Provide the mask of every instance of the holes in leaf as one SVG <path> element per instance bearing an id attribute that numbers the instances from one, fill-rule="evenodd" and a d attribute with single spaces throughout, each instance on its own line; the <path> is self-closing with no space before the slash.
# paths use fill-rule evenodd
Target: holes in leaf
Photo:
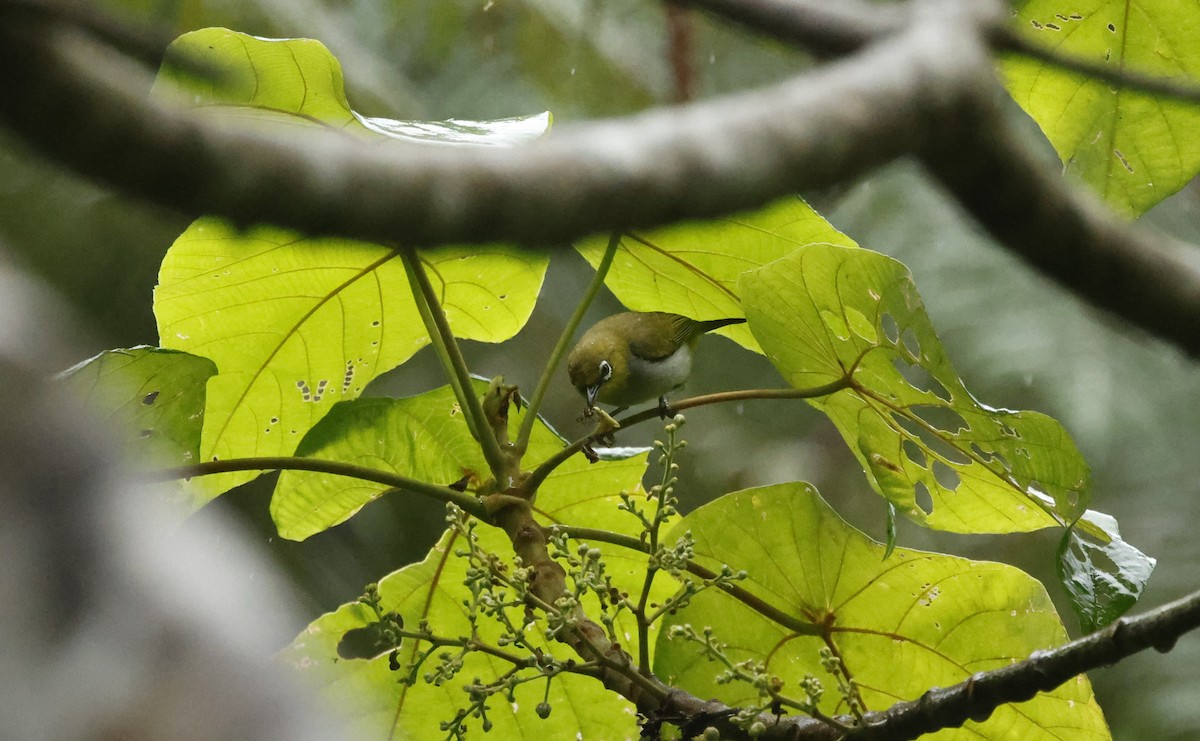
<path id="1" fill-rule="evenodd" d="M 955 434 L 962 430 L 966 430 L 970 427 L 961 415 L 947 406 L 933 405 L 916 405 L 911 407 L 910 411 L 926 423 L 939 430 Z"/>
<path id="2" fill-rule="evenodd" d="M 997 424 L 1001 435 L 1016 439 L 1023 439 L 1019 431 L 1013 427 L 1001 421 L 997 420 Z"/>
<path id="3" fill-rule="evenodd" d="M 893 418 L 907 435 L 915 442 L 933 455 L 957 465 L 966 465 L 970 463 L 970 459 L 963 451 L 944 441 L 912 420 L 907 419 L 898 414 L 893 414 Z"/>
<path id="4" fill-rule="evenodd" d="M 917 443 L 910 439 L 905 439 L 902 443 L 902 449 L 905 455 L 911 462 L 920 467 L 925 468 L 928 466 L 927 457 L 922 449 Z"/>
<path id="5" fill-rule="evenodd" d="M 910 327 L 902 331 L 901 341 L 898 347 L 909 355 L 914 362 L 919 359 L 921 350 L 919 341 L 916 332 Z"/>
<path id="6" fill-rule="evenodd" d="M 1002 454 L 997 451 L 989 451 L 985 450 L 977 443 L 971 443 L 971 450 L 984 462 L 998 462 L 1005 470 L 1012 471 L 1012 466 Z"/>
<path id="7" fill-rule="evenodd" d="M 1054 499 L 1050 494 L 1046 493 L 1040 481 L 1032 480 L 1025 487 L 1026 494 L 1034 498 L 1039 500 L 1048 506 L 1053 508 L 1057 506 Z"/>
<path id="8" fill-rule="evenodd" d="M 956 490 L 961 480 L 958 473 L 952 468 L 939 460 L 935 460 L 932 465 L 932 469 L 935 479 L 940 486 L 948 490 Z"/>
<path id="9" fill-rule="evenodd" d="M 917 482 L 914 487 L 915 498 L 917 507 L 920 508 L 923 513 L 927 515 L 931 514 L 933 510 L 933 502 L 932 497 L 928 488 L 924 482 Z"/>
<path id="10" fill-rule="evenodd" d="M 881 318 L 881 328 L 885 336 L 890 344 L 895 345 L 899 342 L 900 335 L 898 326 L 894 318 L 888 313 L 884 313 Z"/>
<path id="11" fill-rule="evenodd" d="M 931 393 L 946 402 L 952 402 L 952 395 L 943 384 L 939 381 L 922 366 L 908 363 L 902 356 L 895 356 L 893 360 L 893 365 L 903 378 L 912 386 L 920 391 Z"/>

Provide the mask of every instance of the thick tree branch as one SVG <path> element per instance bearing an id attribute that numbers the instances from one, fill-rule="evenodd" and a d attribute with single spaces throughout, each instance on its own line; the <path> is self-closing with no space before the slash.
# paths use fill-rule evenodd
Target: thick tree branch
<path id="1" fill-rule="evenodd" d="M 1060 173 L 1039 161 L 1008 127 L 998 101 L 1003 97 L 999 81 L 981 81 L 969 110 L 921 155 L 927 166 L 959 202 L 995 238 L 1034 267 L 1089 302 L 1179 346 L 1192 357 L 1200 357 L 1200 267 L 1195 246 L 1123 222 L 1088 192 L 1077 191 L 1064 183 Z M 807 38 L 829 25 L 835 38 L 843 38 L 844 52 L 892 31 L 900 19 L 883 16 L 873 28 L 856 15 L 839 25 L 838 12 L 784 0 L 690 0 L 693 4 L 742 23 L 772 37 L 806 45 L 816 42 Z M 1114 84 L 1181 100 L 1200 101 L 1200 87 L 1190 83 L 1113 69 L 1053 52 L 1028 40 L 985 15 L 978 15 L 974 33 L 996 49 L 1027 55 L 1056 66 Z"/>
<path id="2" fill-rule="evenodd" d="M 905 5 L 878 5 L 844 1 L 835 3 L 818 0 L 672 0 L 675 4 L 692 6 L 737 23 L 758 34 L 803 48 L 820 57 L 839 57 L 856 52 L 865 46 L 886 36 L 896 34 L 914 20 L 914 10 L 920 10 L 921 2 L 910 2 Z M 1006 19 L 993 12 L 984 4 L 979 9 L 980 24 L 977 30 L 994 50 L 1009 52 L 1041 61 L 1053 66 L 1117 86 L 1190 102 L 1200 102 L 1200 87 L 1194 81 L 1146 74 L 1061 53 L 1014 30 Z"/>
<path id="3" fill-rule="evenodd" d="M 1200 357 L 1200 266 L 1194 246 L 1122 221 L 1090 193 L 1066 187 L 1061 178 L 1018 141 L 1011 129 L 1004 125 L 999 105 L 988 107 L 983 101 L 974 126 L 960 128 L 958 138 L 949 137 L 923 155 L 924 164 L 964 208 L 1001 243 L 1045 274 L 1089 302 L 1171 342 L 1194 357 Z"/>
<path id="4" fill-rule="evenodd" d="M 1040 691 L 1047 691 L 1082 673 L 1111 664 L 1151 647 L 1161 652 L 1170 650 L 1180 635 L 1200 627 L 1200 591 L 1135 618 L 1122 618 L 1106 629 L 1001 669 L 977 674 L 964 682 L 949 688 L 931 690 L 917 700 L 898 704 L 885 711 L 867 715 L 869 725 L 848 738 L 876 741 L 905 741 L 942 728 L 957 727 L 969 719 L 983 721 L 1001 704 L 1027 700 Z"/>
<path id="5" fill-rule="evenodd" d="M 974 675 L 966 681 L 949 688 L 931 690 L 915 701 L 899 703 L 886 710 L 865 715 L 866 724 L 846 733 L 837 728 L 806 717 L 761 717 L 767 729 L 760 739 L 831 741 L 838 739 L 860 739 L 864 741 L 907 741 L 937 730 L 961 726 L 967 720 L 983 721 L 1002 704 L 1023 701 L 1053 688 L 1086 671 L 1111 664 L 1152 646 L 1161 651 L 1169 650 L 1179 636 L 1200 626 L 1200 592 L 1136 618 L 1121 619 L 1110 628 L 1003 668 Z M 699 732 L 706 724 L 716 727 L 724 738 L 745 738 L 745 733 L 728 721 L 726 706 L 677 692 L 668 695 L 657 713 L 664 717 L 678 717 L 677 724 Z M 853 726 L 852 717 L 839 717 L 838 722 Z"/>
<path id="6" fill-rule="evenodd" d="M 237 128 L 144 98 L 145 86 L 131 83 L 132 68 L 76 29 L 16 18 L 0 4 L 0 121 L 54 159 L 134 195 L 188 212 L 221 215 L 243 224 L 266 221 L 313 234 L 333 233 L 375 241 L 416 245 L 505 239 L 531 244 L 553 243 L 601 230 L 645 227 L 688 218 L 710 217 L 757 206 L 781 196 L 850 179 L 929 143 L 978 85 L 981 63 L 976 47 L 947 32 L 944 24 L 920 24 L 853 57 L 777 86 L 677 108 L 657 110 L 629 118 L 558 129 L 549 139 L 515 150 L 365 144 L 331 132 L 289 137 Z"/>
<path id="7" fill-rule="evenodd" d="M 975 41 L 997 26 L 975 14 L 951 29 L 954 19 L 913 13 L 912 25 L 848 59 L 773 88 L 620 120 L 580 126 L 528 147 L 507 151 L 367 145 L 327 132 L 298 140 L 233 128 L 144 99 L 144 88 L 128 83 L 133 69 L 74 25 L 36 18 L 25 3 L 0 3 L 0 77 L 7 94 L 0 99 L 0 120 L 61 162 L 139 196 L 191 212 L 223 215 L 242 223 L 264 220 L 305 231 L 415 244 L 506 239 L 535 244 L 570 239 L 598 229 L 646 226 L 689 217 L 709 217 L 756 205 L 785 193 L 853 178 L 907 152 L 922 150 L 929 167 L 980 222 L 1011 249 L 1085 298 L 1177 344 L 1194 356 L 1200 352 L 1200 272 L 1189 263 L 1184 245 L 1124 225 L 1099 204 L 1064 187 L 1059 176 L 1035 161 L 999 122 L 994 101 L 999 90 Z M 848 50 L 888 32 L 896 21 L 885 14 L 872 27 L 856 5 L 833 11 L 815 4 L 762 0 L 692 0 L 694 4 L 761 28 L 778 16 L 776 27 L 814 34 L 824 29 Z"/>
<path id="8" fill-rule="evenodd" d="M 907 741 L 938 730 L 957 727 L 969 720 L 984 721 L 1001 705 L 1028 700 L 1041 691 L 1048 691 L 1085 672 L 1112 664 L 1150 647 L 1160 651 L 1171 650 L 1179 636 L 1200 627 L 1200 591 L 1135 618 L 1122 618 L 1106 629 L 1000 669 L 978 673 L 954 687 L 930 690 L 917 700 L 899 703 L 886 710 L 865 714 L 866 723 L 846 732 L 808 717 L 790 716 L 779 719 L 765 715 L 760 718 L 766 726 L 762 741 L 838 741 L 848 739 L 867 741 Z M 654 713 L 698 734 L 709 724 L 721 731 L 721 738 L 746 738 L 746 733 L 728 720 L 728 706 L 675 691 L 668 695 Z M 853 726 L 856 720 L 847 715 L 835 719 L 841 724 Z"/>

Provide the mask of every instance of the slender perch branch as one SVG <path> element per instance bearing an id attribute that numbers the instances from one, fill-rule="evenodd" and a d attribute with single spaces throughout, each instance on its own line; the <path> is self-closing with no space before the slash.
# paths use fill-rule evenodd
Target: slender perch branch
<path id="1" fill-rule="evenodd" d="M 179 467 L 161 469 L 135 474 L 135 479 L 144 482 L 161 482 L 238 471 L 294 470 L 333 474 L 372 482 L 421 495 L 443 502 L 452 503 L 485 522 L 491 521 L 481 500 L 472 494 L 458 491 L 448 487 L 421 481 L 383 470 L 326 459 L 284 456 L 280 457 L 259 457 L 239 458 L 211 461 Z"/>
<path id="2" fill-rule="evenodd" d="M 787 399 L 806 399 L 827 396 L 849 387 L 851 383 L 846 377 L 823 385 L 805 389 L 750 389 L 719 392 L 680 400 L 669 404 L 671 411 L 680 412 L 692 408 L 711 404 L 750 400 Z M 656 406 L 633 414 L 618 420 L 621 429 L 660 417 L 660 411 Z"/>

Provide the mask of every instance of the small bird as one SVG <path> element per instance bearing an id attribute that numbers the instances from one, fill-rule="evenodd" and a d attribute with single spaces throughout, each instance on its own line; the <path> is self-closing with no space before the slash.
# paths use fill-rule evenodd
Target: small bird
<path id="1" fill-rule="evenodd" d="M 742 317 L 699 321 L 675 314 L 662 312 L 625 312 L 605 318 L 588 329 L 568 357 L 568 371 L 571 382 L 586 399 L 588 411 L 599 401 L 624 408 L 658 397 L 661 414 L 667 414 L 666 394 L 684 383 L 690 374 L 695 346 L 702 334 L 724 326 L 746 322 Z"/>

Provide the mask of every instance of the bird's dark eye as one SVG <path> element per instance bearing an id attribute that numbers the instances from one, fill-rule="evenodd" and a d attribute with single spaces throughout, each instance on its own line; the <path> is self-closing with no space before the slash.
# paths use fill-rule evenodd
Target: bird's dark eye
<path id="1" fill-rule="evenodd" d="M 603 382 L 609 380 L 612 374 L 612 368 L 610 364 L 607 360 L 602 360 L 599 364 L 600 378 Z"/>

